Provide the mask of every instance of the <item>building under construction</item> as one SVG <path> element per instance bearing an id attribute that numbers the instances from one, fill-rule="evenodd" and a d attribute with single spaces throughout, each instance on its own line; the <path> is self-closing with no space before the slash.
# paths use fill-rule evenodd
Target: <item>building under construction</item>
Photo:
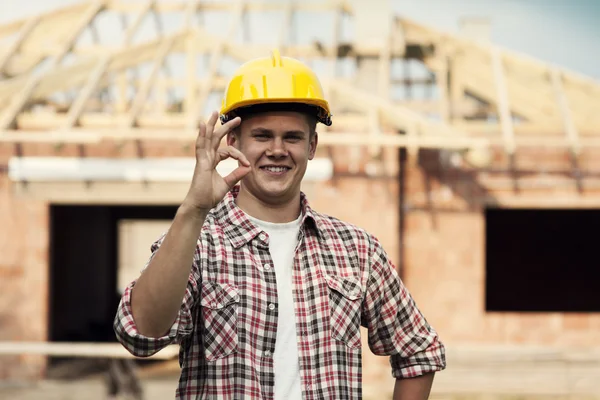
<path id="1" fill-rule="evenodd" d="M 495 392 L 592 396 L 600 394 L 598 379 L 600 375 L 600 275 L 593 243 L 600 216 L 600 81 L 491 44 L 483 21 L 464 20 L 460 34 L 449 34 L 393 14 L 390 1 L 150 1 L 100 0 L 81 3 L 0 26 L 0 334 L 5 356 L 0 355 L 0 377 L 8 380 L 44 378 L 53 343 L 96 342 L 97 327 L 112 323 L 116 291 L 137 275 L 150 253 L 149 246 L 167 226 L 188 189 L 194 163 L 194 142 L 198 126 L 219 103 L 230 73 L 242 63 L 278 48 L 282 54 L 303 60 L 319 73 L 333 111 L 333 126 L 320 126 L 318 157 L 309 164 L 304 189 L 315 209 L 361 226 L 380 238 L 417 302 L 448 348 L 448 370 L 437 375 L 433 390 L 439 393 Z M 387 361 L 370 355 L 365 341 L 365 395 L 393 389 Z M 328 27 L 306 39 L 301 34 L 307 19 Z M 47 350 L 32 352 L 18 343 L 42 342 Z M 224 171 L 233 166 L 225 161 L 220 167 Z"/>

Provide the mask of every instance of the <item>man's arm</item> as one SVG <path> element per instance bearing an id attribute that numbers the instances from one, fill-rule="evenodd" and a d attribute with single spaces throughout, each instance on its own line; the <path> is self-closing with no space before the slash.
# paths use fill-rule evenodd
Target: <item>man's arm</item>
<path id="1" fill-rule="evenodd" d="M 219 113 L 213 112 L 207 124 L 201 123 L 195 149 L 196 155 L 196 162 L 189 190 L 173 221 L 172 225 L 159 248 L 144 271 L 131 289 L 131 311 L 125 310 L 122 314 L 127 314 L 129 327 L 135 325 L 136 333 L 148 338 L 161 338 L 173 326 L 182 306 L 193 264 L 195 251 L 202 227 L 209 211 L 221 201 L 229 190 L 251 170 L 248 160 L 239 150 L 231 146 L 221 148 L 220 143 L 223 137 L 240 124 L 240 117 L 236 118 L 215 129 Z M 240 165 L 227 176 L 221 177 L 216 169 L 219 162 L 228 158 L 234 158 Z M 193 303 L 194 299 L 187 299 L 187 303 Z"/>
<path id="2" fill-rule="evenodd" d="M 138 332 L 144 336 L 157 338 L 165 335 L 175 320 L 179 311 L 193 263 L 193 257 L 202 226 L 206 217 L 206 213 L 201 214 L 181 206 L 178 211 L 169 230 L 160 247 L 144 271 L 136 282 L 131 293 L 131 302 L 132 312 Z"/>
<path id="3" fill-rule="evenodd" d="M 397 380 L 394 399 L 426 399 L 431 388 L 434 373 L 446 368 L 445 349 L 436 332 L 429 324 L 418 308 L 414 300 L 399 277 L 393 264 L 377 240 L 372 238 L 368 259 L 370 266 L 369 277 L 362 306 L 361 324 L 368 329 L 368 341 L 370 349 L 375 355 L 390 356 L 392 374 Z"/>
<path id="4" fill-rule="evenodd" d="M 429 397 L 435 373 L 429 373 L 418 377 L 406 379 L 397 379 L 394 388 L 393 400 L 427 400 Z"/>
<path id="5" fill-rule="evenodd" d="M 173 222 L 161 246 L 133 288 L 131 304 L 133 317 L 139 333 L 151 337 L 162 337 L 170 328 L 178 314 L 191 270 L 194 253 L 203 224 L 208 213 L 243 176 L 250 172 L 249 162 L 239 150 L 230 146 L 226 148 L 219 147 L 222 138 L 242 121 L 238 117 L 215 129 L 219 113 L 213 112 L 207 124 L 201 124 L 199 134 L 196 141 L 196 163 L 189 191 Z M 221 177 L 215 169 L 220 161 L 230 157 L 239 161 L 241 165 L 225 177 Z"/>

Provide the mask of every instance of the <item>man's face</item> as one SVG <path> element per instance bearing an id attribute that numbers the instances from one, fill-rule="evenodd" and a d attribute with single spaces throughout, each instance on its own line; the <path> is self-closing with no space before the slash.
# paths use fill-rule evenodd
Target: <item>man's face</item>
<path id="1" fill-rule="evenodd" d="M 290 200 L 300 192 L 301 182 L 305 173 L 308 161 L 314 158 L 317 144 L 317 133 L 311 134 L 311 128 L 307 118 L 303 113 L 278 111 L 263 113 L 245 117 L 242 121 L 236 133 L 228 134 L 228 144 L 238 148 L 247 158 L 251 165 L 252 170 L 242 181 L 242 185 L 256 198 L 266 203 L 279 203 Z"/>

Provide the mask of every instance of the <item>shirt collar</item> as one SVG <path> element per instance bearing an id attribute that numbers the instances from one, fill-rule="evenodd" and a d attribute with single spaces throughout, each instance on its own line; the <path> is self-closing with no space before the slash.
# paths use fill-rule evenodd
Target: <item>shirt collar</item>
<path id="1" fill-rule="evenodd" d="M 249 220 L 245 212 L 241 210 L 235 202 L 235 200 L 239 192 L 239 186 L 236 186 L 229 191 L 221 202 L 217 204 L 213 212 L 216 221 L 222 226 L 224 233 L 235 248 L 241 247 L 249 242 L 262 233 L 262 230 Z M 327 236 L 323 218 L 310 207 L 306 195 L 301 192 L 301 206 L 302 214 L 301 227 L 311 229 L 315 231 L 320 239 L 325 240 Z M 259 237 L 260 241 L 265 241 L 263 237 Z"/>

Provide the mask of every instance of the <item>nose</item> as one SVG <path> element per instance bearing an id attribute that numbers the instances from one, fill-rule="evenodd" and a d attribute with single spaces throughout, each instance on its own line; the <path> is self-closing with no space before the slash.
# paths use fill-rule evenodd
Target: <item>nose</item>
<path id="1" fill-rule="evenodd" d="M 282 157 L 286 157 L 288 154 L 287 150 L 285 147 L 285 143 L 282 138 L 276 137 L 271 141 L 271 145 L 268 150 L 267 155 L 271 157 L 275 157 L 279 158 Z"/>

